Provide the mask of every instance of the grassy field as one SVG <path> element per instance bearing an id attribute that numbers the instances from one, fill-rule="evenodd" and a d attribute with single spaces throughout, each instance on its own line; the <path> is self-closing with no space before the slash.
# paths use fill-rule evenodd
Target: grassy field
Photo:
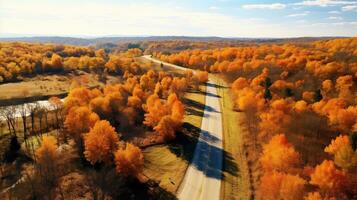
<path id="1" fill-rule="evenodd" d="M 60 75 L 39 75 L 33 78 L 30 78 L 20 82 L 0 84 L 0 106 L 18 104 L 39 100 L 45 100 L 52 96 L 62 96 L 67 94 L 70 88 L 72 82 L 76 80 L 85 84 L 86 87 L 90 88 L 95 87 L 101 85 L 96 75 L 83 72 L 79 75 L 72 74 Z"/>
<path id="2" fill-rule="evenodd" d="M 247 134 L 247 130 L 244 125 L 245 117 L 244 113 L 234 111 L 231 91 L 227 83 L 221 78 L 214 76 L 210 76 L 222 87 L 217 87 L 218 95 L 222 97 L 221 100 L 222 120 L 223 126 L 223 144 L 224 150 L 223 173 L 223 177 L 221 191 L 221 199 L 249 199 L 252 193 L 249 175 L 249 171 L 247 159 L 244 147 L 244 135 Z"/>

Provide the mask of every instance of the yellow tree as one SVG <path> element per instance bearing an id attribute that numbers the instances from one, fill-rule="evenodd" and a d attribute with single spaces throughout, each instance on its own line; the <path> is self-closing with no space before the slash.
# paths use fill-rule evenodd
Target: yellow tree
<path id="1" fill-rule="evenodd" d="M 113 153 L 117 147 L 117 143 L 119 142 L 119 137 L 115 130 L 110 124 L 107 120 L 102 120 L 97 122 L 94 126 L 84 137 L 84 141 L 85 149 L 84 153 L 85 157 L 91 164 L 100 163 L 110 163 L 113 157 Z"/>
<path id="2" fill-rule="evenodd" d="M 175 125 L 176 125 L 174 121 L 170 116 L 167 115 L 162 118 L 161 119 L 157 126 L 154 127 L 154 129 L 158 134 L 162 136 L 165 141 L 168 141 L 174 139 L 176 135 L 175 134 Z"/>
<path id="3" fill-rule="evenodd" d="M 51 63 L 53 70 L 58 71 L 63 69 L 62 57 L 57 54 L 52 54 L 51 61 Z"/>
<path id="4" fill-rule="evenodd" d="M 98 115 L 93 112 L 88 108 L 84 106 L 80 107 L 78 107 L 70 110 L 66 117 L 64 124 L 67 130 L 77 143 L 80 143 L 81 138 L 82 134 L 87 133 L 91 127 L 95 126 L 94 125 L 99 119 Z"/>
<path id="5" fill-rule="evenodd" d="M 257 189 L 258 198 L 256 199 L 263 200 L 275 200 L 279 199 L 288 200 L 298 200 L 302 199 L 305 187 L 306 181 L 297 175 L 293 175 L 274 171 L 272 172 L 266 173 L 261 177 L 259 185 Z"/>
<path id="6" fill-rule="evenodd" d="M 156 94 L 152 94 L 154 95 L 149 96 L 145 105 L 144 106 L 144 110 L 146 111 L 145 118 L 143 123 L 146 125 L 153 127 L 155 127 L 160 121 L 162 117 L 169 114 L 169 111 L 167 107 Z"/>
<path id="7" fill-rule="evenodd" d="M 196 71 L 196 76 L 199 82 L 204 83 L 208 81 L 208 72 L 204 71 L 198 71 L 197 73 Z"/>
<path id="8" fill-rule="evenodd" d="M 335 164 L 345 170 L 353 169 L 353 168 L 357 166 L 357 152 L 352 149 L 352 144 L 351 146 L 350 141 L 347 135 L 341 135 L 337 137 L 336 138 L 336 139 L 331 141 L 331 144 L 325 148 L 325 152 L 330 153 L 328 154 L 334 155 L 334 160 Z"/>
<path id="9" fill-rule="evenodd" d="M 57 176 L 57 169 L 56 171 L 57 166 L 58 154 L 57 149 L 58 147 L 56 142 L 56 138 L 52 136 L 43 136 L 41 146 L 37 149 L 35 153 L 36 157 L 36 163 L 37 161 L 40 176 L 46 185 L 47 184 L 55 184 L 55 183 Z"/>
<path id="10" fill-rule="evenodd" d="M 291 143 L 289 143 L 285 135 L 284 134 L 280 134 L 275 136 L 271 139 L 269 143 L 263 146 L 263 153 L 260 159 L 260 162 L 264 170 L 269 171 L 275 170 L 284 171 L 288 171 L 297 165 L 300 159 L 300 156 L 298 152 L 297 153 Z"/>
<path id="11" fill-rule="evenodd" d="M 141 149 L 130 143 L 126 143 L 126 145 L 124 149 L 120 149 L 115 152 L 115 160 L 116 170 L 117 172 L 126 176 L 132 176 L 137 177 L 142 172 L 144 164 L 144 159 Z"/>
<path id="12" fill-rule="evenodd" d="M 310 184 L 315 185 L 322 189 L 325 192 L 329 192 L 333 191 L 337 192 L 342 190 L 345 189 L 348 184 L 348 180 L 346 174 L 343 172 L 335 168 L 334 163 L 333 161 L 328 160 L 324 160 L 321 164 L 316 166 L 313 173 L 312 172 L 311 177 Z"/>

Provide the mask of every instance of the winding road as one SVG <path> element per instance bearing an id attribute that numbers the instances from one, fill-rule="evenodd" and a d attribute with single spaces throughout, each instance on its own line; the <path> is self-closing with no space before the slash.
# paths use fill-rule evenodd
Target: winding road
<path id="1" fill-rule="evenodd" d="M 217 85 L 214 81 L 210 80 L 207 83 L 205 106 L 200 135 L 196 146 L 192 161 L 187 169 L 185 176 L 178 190 L 177 195 L 178 199 L 183 200 L 218 200 L 220 196 L 221 185 L 223 156 L 222 145 L 222 119 L 220 105 L 220 96 L 217 95 Z M 182 67 L 151 58 L 151 56 L 142 56 L 145 58 L 157 63 L 162 63 L 166 66 L 173 67 L 182 70 L 188 70 Z"/>

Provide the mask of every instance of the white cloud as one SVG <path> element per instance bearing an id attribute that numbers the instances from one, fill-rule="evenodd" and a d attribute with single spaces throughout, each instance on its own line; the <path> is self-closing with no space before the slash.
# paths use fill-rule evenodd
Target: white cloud
<path id="1" fill-rule="evenodd" d="M 188 9 L 174 7 L 166 5 L 142 4 L 98 4 L 90 3 L 82 4 L 74 2 L 69 5 L 50 2 L 44 2 L 36 0 L 26 3 L 18 3 L 11 1 L 2 4 L 0 8 L 0 33 L 4 33 L 46 35 L 84 35 L 91 36 L 114 35 L 182 35 L 201 36 L 250 37 L 281 37 L 285 35 L 298 34 L 285 26 L 281 26 L 272 22 L 267 23 L 261 20 L 245 18 L 238 18 L 224 14 L 212 12 L 193 11 Z"/>
<path id="2" fill-rule="evenodd" d="M 343 18 L 339 16 L 331 16 L 329 17 L 328 18 L 328 19 L 333 20 L 343 20 Z"/>
<path id="3" fill-rule="evenodd" d="M 357 30 L 350 25 L 342 25 L 337 29 L 326 26 L 325 28 L 303 28 L 301 23 L 298 28 L 296 23 L 275 21 L 267 19 L 253 18 L 240 18 L 224 13 L 220 13 L 209 11 L 196 11 L 182 7 L 181 8 L 165 4 L 160 5 L 147 3 L 134 4 L 130 3 L 122 4 L 124 3 L 82 3 L 75 1 L 68 3 L 61 2 L 36 0 L 26 1 L 6 1 L 0 0 L 1 4 L 0 9 L 0 34 L 8 33 L 19 34 L 52 35 L 68 36 L 79 35 L 94 36 L 117 35 L 180 35 L 203 36 L 246 37 L 287 37 L 310 36 L 320 36 L 327 33 L 333 35 L 344 35 L 353 36 L 357 35 Z"/>
<path id="4" fill-rule="evenodd" d="M 275 3 L 271 4 L 247 4 L 242 6 L 243 9 L 269 9 L 271 10 L 282 9 L 286 8 L 286 4 L 278 3 Z"/>
<path id="5" fill-rule="evenodd" d="M 316 23 L 308 25 L 309 26 L 323 26 L 328 27 L 332 25 L 333 26 L 346 26 L 347 28 L 351 28 L 351 26 L 353 26 L 357 27 L 357 21 L 352 21 L 350 22 L 342 22 L 326 23 Z"/>
<path id="6" fill-rule="evenodd" d="M 344 6 L 340 9 L 343 11 L 357 11 L 357 5 L 347 5 L 349 6 Z"/>
<path id="7" fill-rule="evenodd" d="M 306 12 L 291 14 L 287 15 L 287 17 L 301 17 L 306 16 L 311 12 L 308 11 L 304 11 Z"/>
<path id="8" fill-rule="evenodd" d="M 297 20 L 296 23 L 303 24 L 307 22 L 306 20 Z"/>
<path id="9" fill-rule="evenodd" d="M 350 5 L 357 4 L 357 1 L 350 1 L 332 0 L 305 0 L 307 1 L 297 2 L 299 3 L 294 3 L 294 5 L 307 6 L 318 6 L 322 7 L 331 6 L 346 5 Z"/>
<path id="10" fill-rule="evenodd" d="M 219 10 L 219 8 L 220 7 L 212 6 L 208 8 L 211 10 Z"/>
<path id="11" fill-rule="evenodd" d="M 342 12 L 338 11 L 330 11 L 327 13 L 332 14 L 340 14 Z"/>

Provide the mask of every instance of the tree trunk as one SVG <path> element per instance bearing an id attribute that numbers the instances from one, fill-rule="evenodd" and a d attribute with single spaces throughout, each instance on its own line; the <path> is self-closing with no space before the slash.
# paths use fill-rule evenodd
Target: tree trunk
<path id="1" fill-rule="evenodd" d="M 7 123 L 9 132 L 11 135 L 12 132 L 10 123 L 8 119 L 7 118 Z"/>
<path id="2" fill-rule="evenodd" d="M 39 128 L 40 130 L 39 129 L 41 136 L 42 134 L 42 117 L 40 117 L 39 120 Z"/>
<path id="3" fill-rule="evenodd" d="M 16 123 L 14 119 L 9 118 L 8 121 L 9 122 L 11 126 L 13 131 L 12 132 L 13 135 L 16 136 L 16 131 L 15 124 L 16 126 L 15 122 Z"/>
<path id="4" fill-rule="evenodd" d="M 23 126 L 23 130 L 24 140 L 26 144 L 27 134 L 27 127 L 26 116 L 22 116 Z"/>
<path id="5" fill-rule="evenodd" d="M 48 124 L 48 114 L 45 110 L 45 119 L 46 127 L 46 131 L 47 133 L 49 129 Z"/>
<path id="6" fill-rule="evenodd" d="M 32 111 L 30 115 L 31 115 L 31 125 L 32 127 L 31 126 L 32 130 L 32 134 L 34 134 L 34 114 Z"/>
<path id="7" fill-rule="evenodd" d="M 56 122 L 56 126 L 54 127 L 59 128 L 59 121 L 58 114 L 58 110 L 56 110 L 55 113 Z"/>

